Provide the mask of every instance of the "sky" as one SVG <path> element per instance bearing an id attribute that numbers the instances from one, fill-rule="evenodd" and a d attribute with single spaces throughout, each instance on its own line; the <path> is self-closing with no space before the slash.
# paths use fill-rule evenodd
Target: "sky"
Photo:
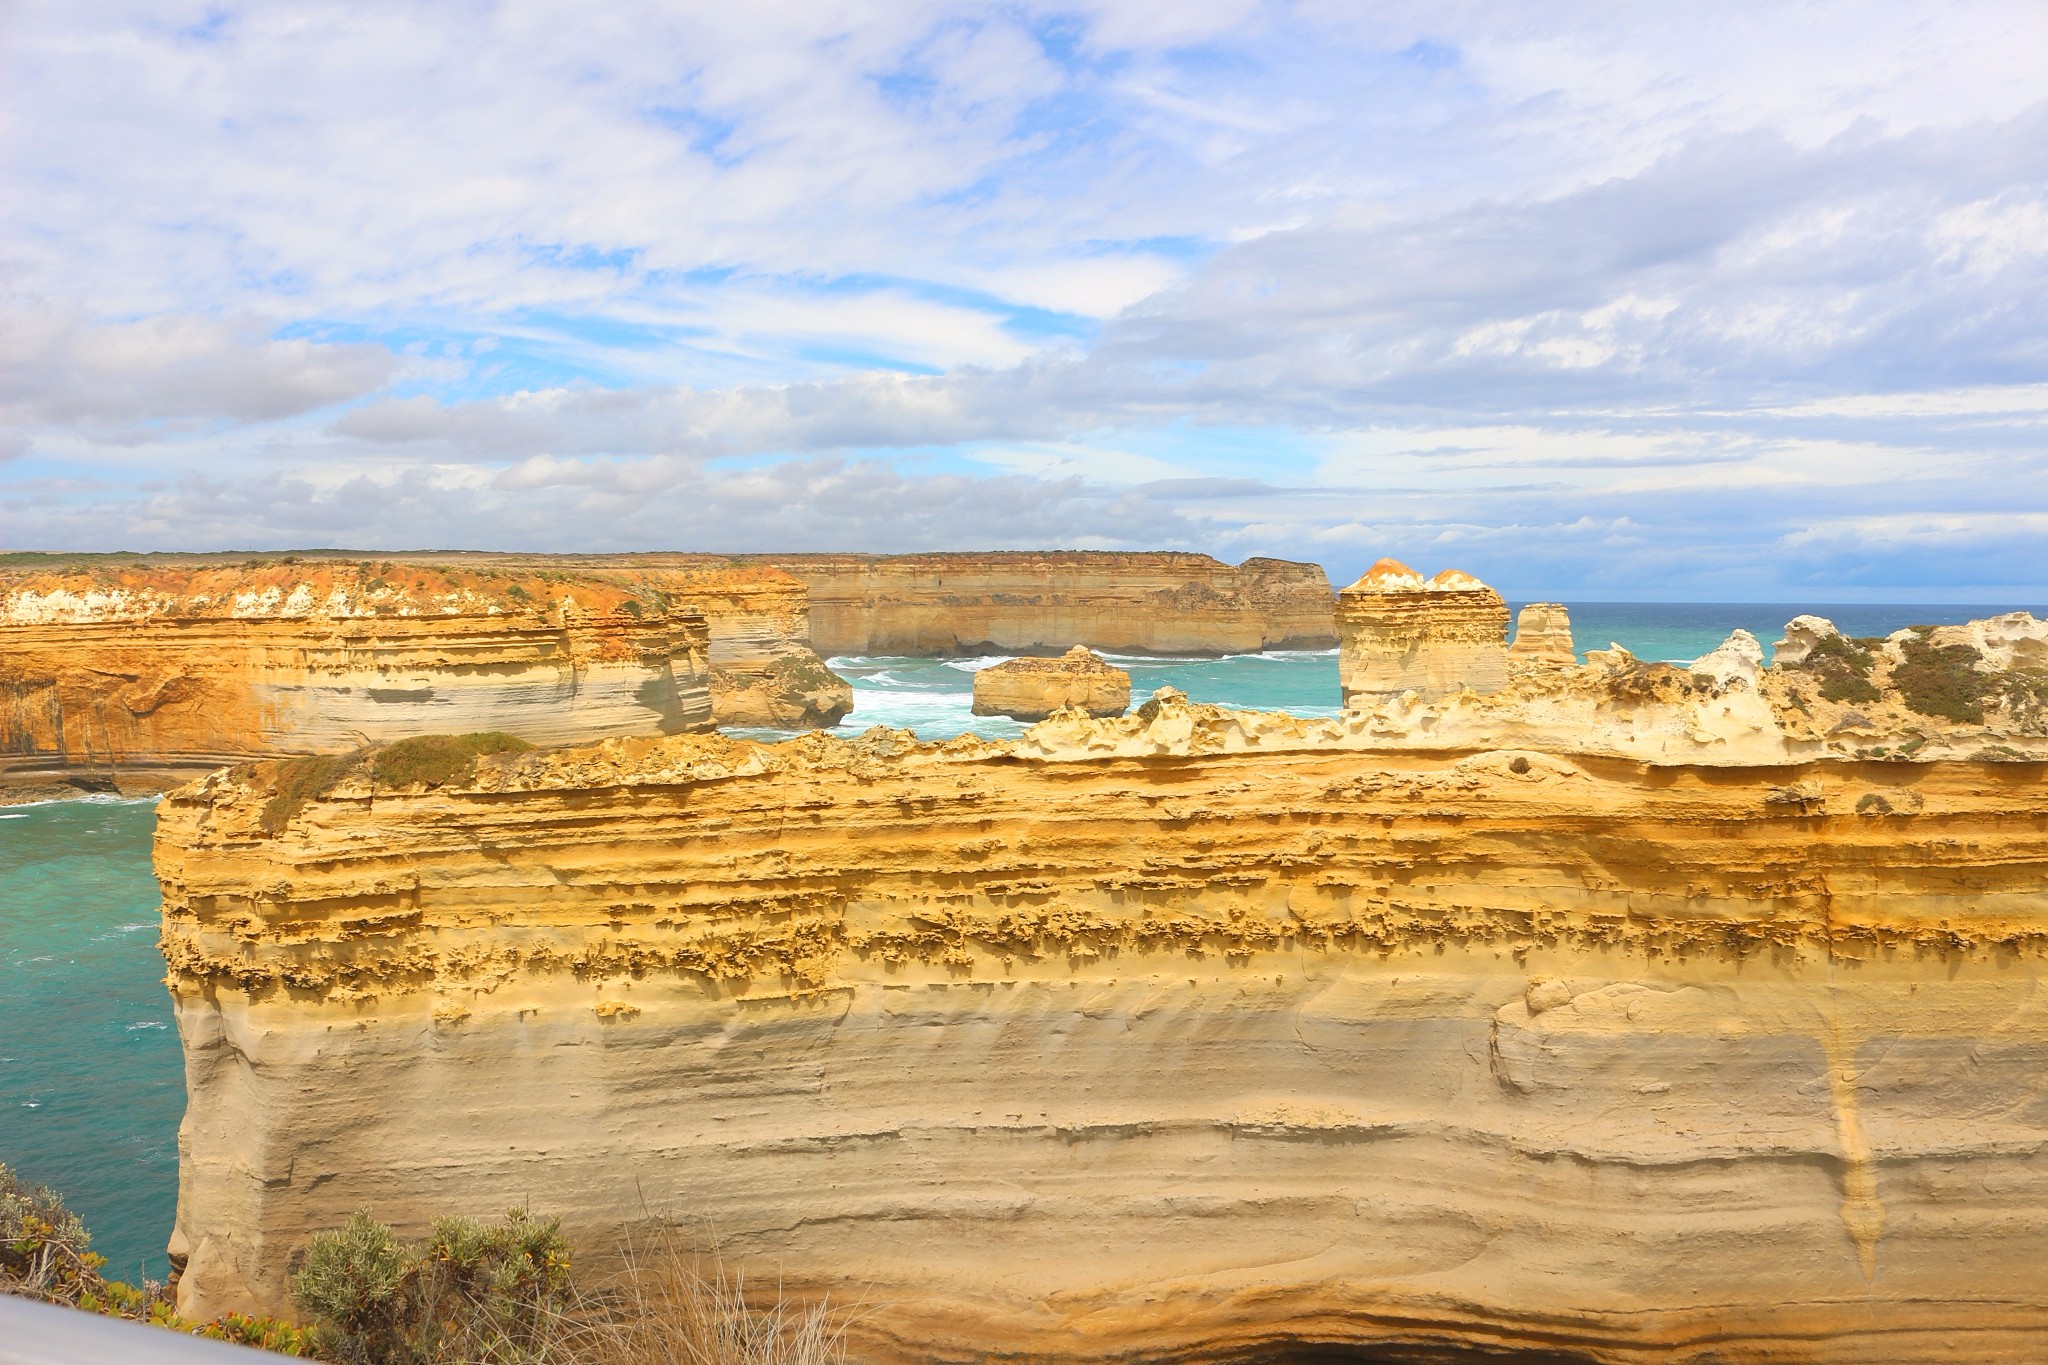
<path id="1" fill-rule="evenodd" d="M 1165 548 L 1319 561 L 1342 583 L 1382 555 L 1474 572 L 1517 598 L 2048 602 L 2048 7 L 2038 0 L 1670 5 L 1204 0 L 959 5 L 928 0 L 601 4 L 8 0 L 0 32 L 0 547 L 61 549 L 847 550 Z"/>

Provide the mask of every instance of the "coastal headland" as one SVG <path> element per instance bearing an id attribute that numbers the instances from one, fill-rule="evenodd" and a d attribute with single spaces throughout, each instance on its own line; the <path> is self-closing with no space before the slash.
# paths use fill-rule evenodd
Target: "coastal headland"
<path id="1" fill-rule="evenodd" d="M 1120 719 L 1062 711 L 1012 742 L 811 735 L 772 745 L 695 732 L 483 757 L 428 781 L 380 782 L 374 760 L 306 784 L 287 761 L 223 769 L 164 801 L 155 856 L 189 1092 L 175 1251 L 185 1311 L 283 1307 L 283 1271 L 298 1240 L 364 1204 L 398 1225 L 523 1201 L 559 1213 L 590 1256 L 660 1214 L 697 1222 L 786 1290 L 857 1302 L 856 1348 L 872 1360 L 1244 1361 L 1343 1349 L 1443 1360 L 1721 1361 L 2032 1360 L 2048 1325 L 2048 1116 L 2038 1080 L 2048 1068 L 2048 730 L 2031 617 L 1851 642 L 1810 620 L 1772 668 L 1738 638 L 1692 671 L 1599 650 L 1577 666 L 1546 613 L 1542 659 L 1474 688 L 1365 697 L 1329 721 L 1203 706 L 1164 692 Z"/>
<path id="2" fill-rule="evenodd" d="M 0 775 L 11 783 L 88 779 L 147 788 L 186 779 L 221 763 L 264 754 L 333 753 L 426 732 L 501 730 L 538 745 L 708 729 L 715 724 L 802 727 L 834 724 L 852 705 L 851 689 L 811 649 L 804 585 L 770 567 L 705 556 L 590 557 L 449 555 L 390 558 L 307 552 L 272 556 L 12 556 L 0 569 Z"/>
<path id="3" fill-rule="evenodd" d="M 1006 551 L 970 553 L 887 555 L 835 554 L 769 555 L 757 557 L 803 581 L 810 591 L 811 639 L 820 652 L 830 655 L 955 656 L 985 654 L 1060 654 L 1072 646 L 1138 654 L 1211 655 L 1336 646 L 1332 591 L 1323 569 L 1315 564 L 1258 557 L 1234 567 L 1205 555 L 1176 552 L 1070 551 Z"/>

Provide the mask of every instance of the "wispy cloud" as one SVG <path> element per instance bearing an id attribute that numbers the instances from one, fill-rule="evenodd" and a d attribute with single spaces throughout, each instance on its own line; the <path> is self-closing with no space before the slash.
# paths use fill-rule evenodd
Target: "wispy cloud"
<path id="1" fill-rule="evenodd" d="M 839 0 L 734 7 L 235 3 L 133 0 L 108 6 L 27 5 L 10 18 L 0 353 L 0 506 L 20 543 L 185 546 L 299 542 L 895 548 L 985 544 L 1157 544 L 1326 558 L 1340 574 L 1387 550 L 1465 566 L 1528 590 L 1773 594 L 1840 587 L 2048 593 L 2048 110 L 2038 85 L 2048 14 L 2025 0 L 1627 12 L 1601 5 L 1076 2 L 1002 7 Z"/>

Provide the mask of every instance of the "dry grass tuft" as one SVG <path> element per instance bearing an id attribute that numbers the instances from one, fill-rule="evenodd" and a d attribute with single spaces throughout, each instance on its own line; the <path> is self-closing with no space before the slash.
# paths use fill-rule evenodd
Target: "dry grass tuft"
<path id="1" fill-rule="evenodd" d="M 844 1365 L 849 1317 L 826 1301 L 806 1302 L 786 1297 L 779 1285 L 773 1299 L 750 1301 L 743 1275 L 728 1270 L 715 1248 L 706 1253 L 682 1245 L 666 1224 L 651 1245 L 625 1245 L 623 1269 L 585 1303 L 585 1329 L 578 1334 L 573 1358 L 581 1365 Z"/>

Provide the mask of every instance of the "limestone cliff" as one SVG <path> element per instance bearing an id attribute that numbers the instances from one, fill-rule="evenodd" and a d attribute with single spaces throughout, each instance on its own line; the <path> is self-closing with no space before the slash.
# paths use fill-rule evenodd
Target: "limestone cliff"
<path id="1" fill-rule="evenodd" d="M 831 672 L 811 645 L 809 594 L 803 582 L 763 561 L 703 554 L 658 552 L 610 555 L 535 555 L 474 552 L 434 552 L 407 557 L 428 564 L 603 579 L 622 584 L 650 603 L 703 616 L 709 631 L 710 694 L 714 720 L 720 725 L 789 728 L 831 727 L 852 710 L 851 684 Z"/>
<path id="2" fill-rule="evenodd" d="M 812 643 L 825 655 L 949 655 L 1056 653 L 1078 643 L 1102 650 L 1172 655 L 1231 654 L 1273 649 L 1329 648 L 1335 644 L 1330 586 L 1320 567 L 1310 564 L 1255 558 L 1233 567 L 1203 555 L 1165 552 L 990 552 L 906 555 L 778 555 L 762 557 L 806 582 L 810 595 Z"/>
<path id="3" fill-rule="evenodd" d="M 77 572 L 19 572 L 0 578 L 0 772 L 198 768 L 257 754 L 335 751 L 421 732 L 503 730 L 542 744 L 709 728 L 707 629 L 699 614 L 650 607 L 619 585 L 538 576 L 477 573 L 386 561 L 302 563 L 281 561 L 245 567 L 108 564 Z"/>
<path id="4" fill-rule="evenodd" d="M 805 587 L 772 567 L 705 556 L 524 556 L 448 553 L 361 559 L 323 552 L 289 556 L 29 556 L 0 574 L 0 780 L 15 784 L 55 772 L 157 776 L 257 754 L 330 751 L 418 732 L 503 729 L 540 743 L 577 743 L 611 735 L 669 733 L 712 724 L 798 728 L 833 725 L 852 708 L 852 689 L 811 650 Z"/>
<path id="5" fill-rule="evenodd" d="M 1961 738 L 1858 760 L 1844 738 L 1790 729 L 1756 688 L 1607 658 L 1551 688 L 1447 698 L 1430 717 L 1359 714 L 1318 722 L 1155 700 L 1120 720 L 1058 716 L 1017 741 L 920 744 L 901 731 L 763 745 L 699 734 L 483 759 L 466 779 L 399 791 L 350 775 L 279 822 L 280 765 L 223 770 L 165 801 L 157 844 L 166 954 L 188 1069 L 177 1239 L 186 1312 L 279 1306 L 291 1249 L 362 1203 L 404 1226 L 521 1201 L 561 1214 L 593 1255 L 654 1207 L 714 1229 L 728 1257 L 787 1288 L 858 1301 L 857 1348 L 875 1361 L 1242 1361 L 1348 1347 L 1396 1358 L 1704 1362 L 2035 1361 L 2048 1330 L 2048 1104 L 2046 740 L 2008 761 L 1961 761 Z M 1483 724 L 1545 741 L 1472 745 Z M 1562 728 L 1601 698 L 1599 727 Z"/>
<path id="6" fill-rule="evenodd" d="M 1483 694 L 1507 683 L 1507 611 L 1497 591 L 1458 570 L 1446 570 L 1427 580 L 1397 560 L 1382 559 L 1340 594 L 1335 614 L 1340 642 L 1340 677 L 1345 706 L 1362 706 L 1411 692 L 1428 702 L 1465 688 Z"/>
<path id="7" fill-rule="evenodd" d="M 1057 659 L 1028 657 L 1010 660 L 975 672 L 972 709 L 974 715 L 1001 715 L 1022 720 L 1038 721 L 1070 706 L 1096 717 L 1122 715 L 1130 702 L 1130 678 L 1084 646 L 1076 646 Z"/>

